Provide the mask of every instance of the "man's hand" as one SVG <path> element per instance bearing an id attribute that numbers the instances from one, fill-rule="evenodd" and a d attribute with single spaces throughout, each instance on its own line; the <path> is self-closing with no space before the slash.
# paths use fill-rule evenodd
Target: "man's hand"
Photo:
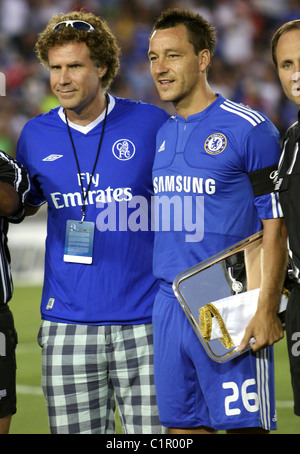
<path id="1" fill-rule="evenodd" d="M 248 291 L 254 288 L 260 288 L 258 303 L 256 312 L 246 329 L 244 336 L 240 345 L 237 351 L 242 351 L 251 343 L 252 350 L 255 352 L 263 348 L 271 345 L 283 338 L 284 334 L 281 321 L 278 316 L 279 304 L 285 276 L 286 272 L 287 258 L 287 231 L 283 220 L 279 218 L 276 219 L 262 220 L 263 226 L 263 238 L 261 248 L 253 248 L 246 256 L 246 261 L 247 277 L 249 285 Z"/>
<path id="2" fill-rule="evenodd" d="M 238 349 L 238 351 L 243 351 L 250 343 L 252 349 L 254 353 L 261 349 L 265 347 L 270 346 L 282 339 L 284 337 L 284 333 L 281 321 L 278 316 L 277 313 L 271 312 L 266 313 L 266 312 L 259 309 L 251 320 L 245 331 L 244 336 Z"/>

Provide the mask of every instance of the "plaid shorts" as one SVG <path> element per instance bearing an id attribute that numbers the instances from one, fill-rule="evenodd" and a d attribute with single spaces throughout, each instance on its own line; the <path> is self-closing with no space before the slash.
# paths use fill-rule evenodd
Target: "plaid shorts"
<path id="1" fill-rule="evenodd" d="M 39 330 L 38 341 L 42 349 L 42 385 L 47 407 L 51 433 L 56 434 L 76 433 L 107 434 L 115 434 L 115 409 L 117 404 L 124 434 L 161 434 L 166 432 L 160 424 L 156 402 L 153 367 L 153 343 L 152 324 L 132 325 L 106 325 L 100 326 L 67 324 L 43 321 Z"/>

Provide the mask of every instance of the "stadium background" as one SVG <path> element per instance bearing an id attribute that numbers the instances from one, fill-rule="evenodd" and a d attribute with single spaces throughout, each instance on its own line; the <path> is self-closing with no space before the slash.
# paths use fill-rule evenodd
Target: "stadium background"
<path id="1" fill-rule="evenodd" d="M 181 7 L 190 8 L 200 13 L 217 27 L 218 44 L 209 79 L 214 90 L 235 101 L 243 103 L 263 112 L 272 120 L 282 135 L 290 124 L 296 120 L 297 110 L 283 95 L 270 57 L 270 40 L 275 30 L 286 21 L 300 18 L 300 0 L 188 0 L 184 1 L 166 0 L 87 0 L 83 1 L 63 0 L 0 0 L 0 71 L 5 77 L 5 93 L 1 92 L 0 115 L 0 148 L 14 156 L 19 134 L 26 120 L 57 105 L 49 90 L 48 73 L 40 64 L 33 51 L 37 35 L 44 27 L 52 15 L 82 7 L 104 17 L 108 22 L 116 36 L 122 49 L 121 70 L 110 91 L 113 95 L 141 100 L 159 105 L 172 113 L 172 105 L 159 101 L 149 70 L 149 63 L 147 58 L 148 38 L 152 23 L 162 10 L 168 7 Z M 39 307 L 43 269 L 46 210 L 44 209 L 34 218 L 25 220 L 22 226 L 11 226 L 9 237 L 15 286 L 15 294 L 11 303 L 19 335 L 18 358 L 18 414 L 13 418 L 11 434 L 48 433 L 47 417 L 40 386 L 40 352 L 35 340 L 40 322 Z M 276 345 L 276 375 L 279 428 L 278 433 L 300 434 L 300 419 L 293 415 L 291 390 L 285 340 Z"/>

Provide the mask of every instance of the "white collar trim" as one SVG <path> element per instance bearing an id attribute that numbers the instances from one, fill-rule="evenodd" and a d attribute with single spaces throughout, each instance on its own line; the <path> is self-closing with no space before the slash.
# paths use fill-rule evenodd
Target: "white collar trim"
<path id="1" fill-rule="evenodd" d="M 102 121 L 104 120 L 105 115 L 105 111 L 103 111 L 100 116 L 95 119 L 94 121 L 89 124 L 85 126 L 82 126 L 74 123 L 70 121 L 68 121 L 70 127 L 84 134 L 88 133 L 94 128 Z M 107 115 L 112 111 L 115 105 L 115 98 L 109 94 L 108 93 L 109 99 L 109 103 Z M 63 107 L 59 107 L 58 114 L 63 122 L 66 124 L 65 114 L 64 111 Z"/>

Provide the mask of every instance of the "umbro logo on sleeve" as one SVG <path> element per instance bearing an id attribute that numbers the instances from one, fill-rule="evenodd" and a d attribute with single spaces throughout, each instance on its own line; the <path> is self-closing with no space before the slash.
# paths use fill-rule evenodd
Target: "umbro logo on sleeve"
<path id="1" fill-rule="evenodd" d="M 158 152 L 160 152 L 165 151 L 166 140 L 165 142 L 165 139 L 158 150 Z"/>
<path id="2" fill-rule="evenodd" d="M 53 154 L 52 154 L 47 157 L 42 160 L 44 161 L 54 161 L 62 157 L 63 157 L 63 155 Z"/>

